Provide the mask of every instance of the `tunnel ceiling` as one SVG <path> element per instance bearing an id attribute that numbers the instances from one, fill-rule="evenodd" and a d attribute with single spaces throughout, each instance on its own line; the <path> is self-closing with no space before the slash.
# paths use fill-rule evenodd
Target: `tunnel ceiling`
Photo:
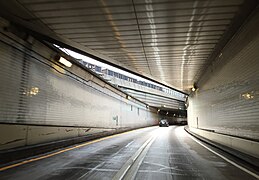
<path id="1" fill-rule="evenodd" d="M 187 91 L 194 83 L 198 81 L 206 68 L 216 56 L 220 55 L 220 51 L 241 25 L 252 11 L 254 7 L 254 1 L 232 0 L 199 0 L 197 1 L 189 0 L 93 0 L 15 0 L 3 2 L 7 10 L 12 16 L 28 23 L 27 27 L 33 27 L 38 25 L 45 28 L 52 34 L 62 38 L 63 42 L 71 45 L 78 44 L 102 55 L 102 58 L 107 60 L 111 59 L 123 66 L 133 70 L 139 73 L 148 75 L 159 81 L 167 83 L 179 90 Z"/>

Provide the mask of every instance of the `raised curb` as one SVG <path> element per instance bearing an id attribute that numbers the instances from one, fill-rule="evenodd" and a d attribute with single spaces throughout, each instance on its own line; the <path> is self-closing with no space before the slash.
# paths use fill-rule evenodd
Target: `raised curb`
<path id="1" fill-rule="evenodd" d="M 259 158 L 257 158 L 248 154 L 241 152 L 235 149 L 229 147 L 212 141 L 195 133 L 190 130 L 188 126 L 185 126 L 184 128 L 186 132 L 195 137 L 201 141 L 208 144 L 213 147 L 218 149 L 240 161 L 247 167 L 255 171 L 259 172 Z"/>
<path id="2" fill-rule="evenodd" d="M 15 162 L 19 162 L 33 156 L 35 156 L 46 153 L 63 148 L 77 144 L 100 138 L 117 134 L 136 129 L 142 128 L 144 127 L 139 127 L 135 128 L 122 128 L 111 131 L 103 132 L 98 133 L 85 136 L 77 137 L 61 140 L 44 143 L 16 148 L 14 148 L 6 150 L 1 150 L 0 153 L 0 167 L 6 166 L 7 165 L 12 164 Z"/>

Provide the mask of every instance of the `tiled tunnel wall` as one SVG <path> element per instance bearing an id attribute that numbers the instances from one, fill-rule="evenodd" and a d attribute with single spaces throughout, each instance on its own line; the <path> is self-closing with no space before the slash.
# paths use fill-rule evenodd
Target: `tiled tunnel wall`
<path id="1" fill-rule="evenodd" d="M 67 70 L 60 65 L 53 62 L 53 57 L 56 53 L 39 42 L 34 40 L 33 43 L 26 42 L 9 33 L 1 31 L 0 38 L 0 59 L 0 65 L 1 69 L 0 74 L 0 80 L 1 84 L 0 89 L 0 149 L 3 149 L 33 144 L 89 134 L 113 130 L 119 128 L 130 128 L 147 126 L 156 124 L 159 118 L 156 111 L 148 107 L 144 104 L 134 99 L 127 99 L 125 94 L 103 81 L 90 74 L 90 73 L 75 65 Z"/>
<path id="2" fill-rule="evenodd" d="M 218 133 L 259 141 L 259 13 L 257 9 L 223 50 L 214 63 L 209 68 L 201 80 L 197 91 L 193 95 L 189 97 L 188 118 L 188 123 L 190 127 L 213 131 Z"/>

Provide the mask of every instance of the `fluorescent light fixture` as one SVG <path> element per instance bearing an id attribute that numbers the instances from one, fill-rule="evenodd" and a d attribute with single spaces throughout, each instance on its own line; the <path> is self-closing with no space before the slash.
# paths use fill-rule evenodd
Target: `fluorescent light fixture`
<path id="1" fill-rule="evenodd" d="M 127 99 L 129 99 L 130 101 L 131 97 L 132 96 L 127 95 L 126 98 Z"/>
<path id="2" fill-rule="evenodd" d="M 66 58 L 60 57 L 59 62 L 66 66 L 67 67 L 71 67 L 72 65 L 72 63 L 65 59 Z"/>
<path id="3" fill-rule="evenodd" d="M 198 88 L 196 83 L 195 82 L 191 89 L 191 91 L 195 92 Z"/>

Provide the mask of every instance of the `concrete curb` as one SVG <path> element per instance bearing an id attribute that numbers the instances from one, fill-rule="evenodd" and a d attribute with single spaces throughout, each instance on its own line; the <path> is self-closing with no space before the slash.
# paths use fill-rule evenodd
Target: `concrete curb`
<path id="1" fill-rule="evenodd" d="M 77 137 L 61 140 L 44 143 L 39 144 L 35 145 L 32 145 L 16 148 L 5 150 L 1 150 L 0 153 L 0 167 L 7 166 L 5 165 L 11 164 L 25 160 L 25 159 L 30 157 L 35 156 L 53 151 L 64 148 L 70 146 L 85 142 L 96 139 L 121 133 L 132 130 L 138 129 L 144 127 L 139 127 L 135 128 L 125 128 L 117 129 L 113 131 L 102 132 L 90 135 L 85 136 Z"/>
<path id="2" fill-rule="evenodd" d="M 185 126 L 184 128 L 186 132 L 195 137 L 201 141 L 208 144 L 213 147 L 222 151 L 225 153 L 226 153 L 239 161 L 241 161 L 246 167 L 255 171 L 259 172 L 259 159 L 255 157 L 245 153 L 239 151 L 229 147 L 212 141 L 195 133 L 190 130 L 188 126 Z"/>

